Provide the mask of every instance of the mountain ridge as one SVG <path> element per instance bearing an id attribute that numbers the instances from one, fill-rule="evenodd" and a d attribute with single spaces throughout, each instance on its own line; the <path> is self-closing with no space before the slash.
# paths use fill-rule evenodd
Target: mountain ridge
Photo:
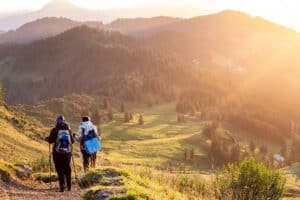
<path id="1" fill-rule="evenodd" d="M 73 28 L 77 26 L 85 25 L 99 29 L 103 27 L 103 23 L 94 21 L 80 22 L 71 20 L 67 18 L 59 17 L 61 18 L 53 17 L 47 17 L 45 18 L 37 19 L 37 20 L 27 23 L 23 25 L 19 28 L 14 31 L 11 31 L 1 34 L 0 39 L 0 44 L 7 43 L 29 43 L 38 40 L 57 35 L 63 32 Z"/>

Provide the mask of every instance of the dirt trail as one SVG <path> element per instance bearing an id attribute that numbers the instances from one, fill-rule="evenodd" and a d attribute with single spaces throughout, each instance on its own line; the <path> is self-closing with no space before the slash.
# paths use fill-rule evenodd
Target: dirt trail
<path id="1" fill-rule="evenodd" d="M 48 185 L 46 184 L 33 181 L 26 181 L 22 182 L 18 181 L 13 181 L 15 182 L 4 183 L 0 183 L 0 193 L 1 191 L 0 199 L 3 200 L 70 200 L 81 200 L 82 198 L 82 192 L 79 188 L 79 187 L 74 184 L 73 185 L 72 191 L 67 191 L 63 193 L 57 192 L 56 193 L 56 188 L 58 188 L 57 184 L 56 183 L 52 183 L 52 185 L 54 189 L 50 190 Z"/>

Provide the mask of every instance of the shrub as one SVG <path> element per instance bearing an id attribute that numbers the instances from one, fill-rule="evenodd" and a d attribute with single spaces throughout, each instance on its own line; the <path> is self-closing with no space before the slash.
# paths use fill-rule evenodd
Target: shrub
<path id="1" fill-rule="evenodd" d="M 96 171 L 91 171 L 86 174 L 85 175 L 85 176 L 80 179 L 79 182 L 79 186 L 82 188 L 86 188 L 94 185 L 100 183 L 100 182 L 103 178 L 103 172 L 99 170 L 94 170 Z"/>
<path id="2" fill-rule="evenodd" d="M 56 173 L 53 172 L 51 175 L 51 176 L 50 178 L 49 172 L 47 173 L 37 173 L 33 174 L 34 179 L 38 181 L 43 181 L 41 182 L 47 183 L 54 182 L 58 180 L 58 178 L 56 174 Z"/>
<path id="3" fill-rule="evenodd" d="M 32 162 L 31 165 L 34 172 L 48 172 L 50 168 L 49 163 L 49 159 L 42 157 L 39 159 L 37 159 Z M 54 170 L 54 164 L 51 158 L 51 166 L 53 172 Z"/>
<path id="4" fill-rule="evenodd" d="M 268 199 L 277 200 L 283 196 L 286 179 L 284 175 L 282 175 L 279 171 L 266 167 L 263 163 L 258 163 L 253 159 L 247 159 L 238 164 L 231 164 L 226 167 L 219 173 L 216 176 L 215 184 L 216 184 L 215 190 L 215 194 L 217 199 L 230 199 L 249 200 L 247 199 L 258 200 Z"/>

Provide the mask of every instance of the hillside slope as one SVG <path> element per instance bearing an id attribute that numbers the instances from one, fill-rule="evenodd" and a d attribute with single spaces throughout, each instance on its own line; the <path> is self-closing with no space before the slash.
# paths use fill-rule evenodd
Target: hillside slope
<path id="1" fill-rule="evenodd" d="M 40 142 L 40 139 L 45 136 L 45 129 L 39 128 L 43 126 L 33 119 L 28 118 L 13 111 L 9 109 L 4 106 L 0 106 L 0 154 L 1 160 L 14 163 L 20 162 L 25 163 L 31 162 L 36 160 L 47 154 L 47 146 Z"/>
<path id="2" fill-rule="evenodd" d="M 147 91 L 155 90 L 159 93 L 164 93 L 165 97 L 170 97 L 169 91 L 166 82 L 174 82 L 173 78 L 177 77 L 182 83 L 188 73 L 184 71 L 184 67 L 168 60 L 168 57 L 139 46 L 136 41 L 117 32 L 111 32 L 101 31 L 83 26 L 75 28 L 55 37 L 35 42 L 27 45 L 7 46 L 3 46 L 0 50 L 0 70 L 4 70 L 0 76 L 7 91 L 7 101 L 10 103 L 31 103 L 51 97 L 60 97 L 67 94 L 85 92 L 96 92 L 104 89 L 106 93 L 121 94 L 126 95 L 129 99 L 143 89 Z M 29 87 L 32 89 L 30 94 L 26 91 Z"/>

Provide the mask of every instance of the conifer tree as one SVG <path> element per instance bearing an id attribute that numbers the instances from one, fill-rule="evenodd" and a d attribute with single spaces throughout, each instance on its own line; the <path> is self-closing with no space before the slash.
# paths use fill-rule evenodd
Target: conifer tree
<path id="1" fill-rule="evenodd" d="M 125 104 L 123 102 L 121 105 L 121 110 L 120 110 L 123 114 L 125 111 Z"/>
<path id="2" fill-rule="evenodd" d="M 99 125 L 101 122 L 101 116 L 99 112 L 100 111 L 95 111 L 92 116 L 92 121 L 97 125 Z"/>
<path id="3" fill-rule="evenodd" d="M 260 146 L 260 151 L 262 155 L 266 155 L 268 151 L 267 146 L 263 145 Z"/>
<path id="4" fill-rule="evenodd" d="M 130 121 L 130 117 L 129 112 L 124 112 L 124 122 L 127 123 Z"/>
<path id="5" fill-rule="evenodd" d="M 141 114 L 139 117 L 139 125 L 143 125 L 144 123 L 143 116 Z"/>
<path id="6" fill-rule="evenodd" d="M 131 111 L 129 115 L 130 115 L 130 120 L 133 120 L 133 113 Z"/>
<path id="7" fill-rule="evenodd" d="M 256 147 L 253 141 L 251 141 L 249 145 L 249 149 L 251 153 L 254 153 L 256 148 Z"/>
<path id="8" fill-rule="evenodd" d="M 105 98 L 103 102 L 103 105 L 104 109 L 109 109 L 109 103 L 107 99 Z"/>
<path id="9" fill-rule="evenodd" d="M 111 121 L 113 120 L 113 112 L 111 106 L 108 111 L 108 120 Z"/>

